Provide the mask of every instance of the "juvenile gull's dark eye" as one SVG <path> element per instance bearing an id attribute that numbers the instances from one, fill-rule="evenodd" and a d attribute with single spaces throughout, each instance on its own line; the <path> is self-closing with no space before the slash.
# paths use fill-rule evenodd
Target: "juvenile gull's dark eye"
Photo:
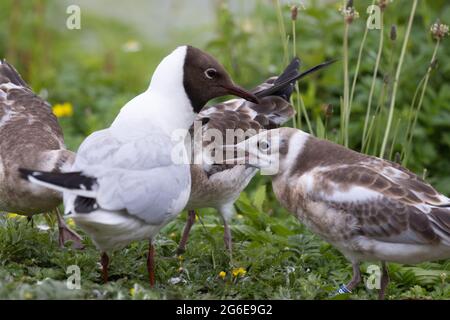
<path id="1" fill-rule="evenodd" d="M 216 77 L 217 73 L 217 70 L 213 68 L 210 68 L 206 69 L 204 73 L 205 75 L 208 79 L 212 79 Z"/>
<path id="2" fill-rule="evenodd" d="M 269 143 L 265 140 L 260 140 L 262 141 L 258 141 L 258 145 L 257 146 L 259 150 L 263 151 L 267 151 L 270 147 Z"/>

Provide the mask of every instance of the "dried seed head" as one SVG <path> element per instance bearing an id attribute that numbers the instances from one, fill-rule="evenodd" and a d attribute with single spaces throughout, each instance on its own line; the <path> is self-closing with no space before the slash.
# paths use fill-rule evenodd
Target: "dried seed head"
<path id="1" fill-rule="evenodd" d="M 393 41 L 395 41 L 397 37 L 397 30 L 396 25 L 392 25 L 391 27 L 390 34 L 390 39 Z"/>
<path id="2" fill-rule="evenodd" d="M 346 5 L 345 7 L 341 7 L 339 10 L 344 17 L 344 19 L 346 23 L 351 24 L 355 19 L 359 18 L 359 13 L 355 9 L 353 6 L 353 1 L 349 0 Z"/>
<path id="3" fill-rule="evenodd" d="M 294 5 L 291 8 L 291 17 L 292 21 L 295 21 L 297 19 L 298 11 L 298 6 Z"/>
<path id="4" fill-rule="evenodd" d="M 388 5 L 390 2 L 391 4 L 393 0 L 378 0 L 378 5 L 382 11 L 384 11 Z"/>
<path id="5" fill-rule="evenodd" d="M 432 25 L 430 30 L 434 39 L 439 40 L 443 39 L 445 36 L 449 34 L 449 26 L 441 23 L 440 22 L 438 19 L 433 25 Z"/>
<path id="6" fill-rule="evenodd" d="M 331 104 L 323 104 L 322 107 L 322 109 L 325 115 L 325 117 L 329 117 L 332 116 L 333 112 L 333 105 Z"/>

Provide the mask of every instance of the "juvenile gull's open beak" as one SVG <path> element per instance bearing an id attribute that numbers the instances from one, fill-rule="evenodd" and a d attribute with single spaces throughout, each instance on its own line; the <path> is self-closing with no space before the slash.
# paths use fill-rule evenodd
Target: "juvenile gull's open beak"
<path id="1" fill-rule="evenodd" d="M 224 85 L 223 87 L 229 94 L 234 95 L 240 97 L 244 99 L 252 102 L 258 104 L 259 102 L 258 98 L 253 94 L 246 90 L 238 86 L 234 85 Z"/>
<path id="2" fill-rule="evenodd" d="M 245 151 L 245 145 L 240 145 L 243 143 L 240 143 L 236 145 L 224 145 L 222 146 L 222 150 L 226 152 L 226 155 L 232 154 L 234 156 L 231 158 L 227 158 L 223 159 L 223 164 L 248 164 L 249 160 L 249 157 L 248 152 Z M 244 156 L 238 157 L 234 157 L 237 152 L 239 156 L 239 153 L 244 154 Z"/>

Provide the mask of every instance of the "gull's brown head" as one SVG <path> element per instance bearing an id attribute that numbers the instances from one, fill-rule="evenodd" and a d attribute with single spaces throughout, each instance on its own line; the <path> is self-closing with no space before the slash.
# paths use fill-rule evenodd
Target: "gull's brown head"
<path id="1" fill-rule="evenodd" d="M 240 97 L 252 102 L 258 103 L 257 97 L 248 91 L 235 84 L 223 66 L 213 57 L 207 53 L 197 48 L 188 45 L 184 65 L 183 86 L 195 112 L 199 112 L 209 100 L 222 96 L 228 95 L 232 95 Z"/>

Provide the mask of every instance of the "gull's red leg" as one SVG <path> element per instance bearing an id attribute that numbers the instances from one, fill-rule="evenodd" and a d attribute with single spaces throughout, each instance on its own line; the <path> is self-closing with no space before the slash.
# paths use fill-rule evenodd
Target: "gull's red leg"
<path id="1" fill-rule="evenodd" d="M 384 300 L 385 298 L 386 289 L 389 283 L 389 274 L 386 262 L 384 261 L 382 261 L 382 270 L 381 285 L 379 293 L 379 300 Z"/>
<path id="2" fill-rule="evenodd" d="M 150 238 L 149 242 L 149 246 L 147 262 L 147 266 L 149 277 L 150 286 L 153 287 L 155 283 L 155 270 L 154 251 L 154 247 L 152 243 L 152 241 Z"/>
<path id="3" fill-rule="evenodd" d="M 232 237 L 230 228 L 228 223 L 224 218 L 224 240 L 225 246 L 228 251 L 230 253 L 230 257 L 232 254 Z"/>
<path id="4" fill-rule="evenodd" d="M 63 218 L 60 213 L 58 208 L 55 209 L 58 223 L 59 235 L 59 244 L 61 248 L 64 248 L 65 244 L 66 241 L 71 240 L 72 242 L 72 247 L 76 249 L 84 249 L 84 245 L 82 244 L 82 240 L 81 236 L 77 234 L 74 230 L 71 230 L 65 222 Z"/>
<path id="5" fill-rule="evenodd" d="M 107 283 L 108 281 L 108 274 L 109 258 L 106 252 L 103 252 L 101 255 L 102 274 L 102 278 L 104 283 Z"/>
<path id="6" fill-rule="evenodd" d="M 179 244 L 177 251 L 178 256 L 179 255 L 185 252 L 186 248 L 186 245 L 190 231 L 192 227 L 195 222 L 195 218 L 196 214 L 195 210 L 189 210 L 188 213 L 188 217 L 184 228 L 182 237 Z"/>

